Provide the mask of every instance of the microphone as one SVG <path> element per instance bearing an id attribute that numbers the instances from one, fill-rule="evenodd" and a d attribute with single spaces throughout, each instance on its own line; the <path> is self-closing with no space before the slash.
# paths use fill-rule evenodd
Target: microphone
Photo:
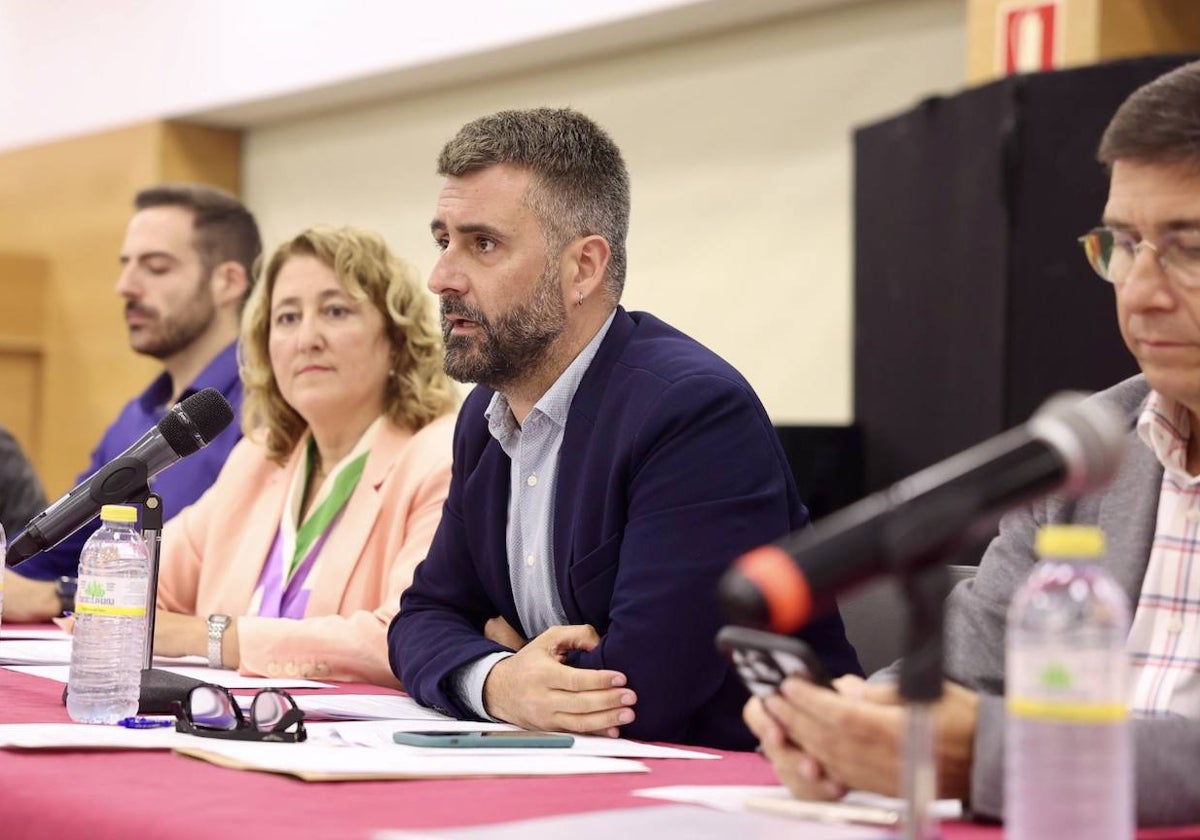
<path id="1" fill-rule="evenodd" d="M 119 456 L 91 475 L 35 517 L 8 546 L 7 565 L 15 566 L 38 553 L 56 545 L 96 516 L 103 505 L 124 503 L 146 492 L 148 478 L 205 446 L 231 423 L 234 412 L 220 392 L 213 388 L 207 388 L 190 396 L 171 408 L 159 422 Z"/>
<path id="2" fill-rule="evenodd" d="M 1072 499 L 1106 485 L 1121 463 L 1129 422 L 1113 404 L 1072 392 L 1053 396 L 1026 423 L 922 471 L 831 516 L 817 526 L 788 535 L 774 544 L 755 549 L 739 557 L 718 583 L 718 594 L 732 622 L 789 634 L 803 626 L 842 592 L 878 575 L 912 570 L 941 561 L 947 552 L 973 539 L 986 537 L 1006 509 L 1058 489 Z"/>

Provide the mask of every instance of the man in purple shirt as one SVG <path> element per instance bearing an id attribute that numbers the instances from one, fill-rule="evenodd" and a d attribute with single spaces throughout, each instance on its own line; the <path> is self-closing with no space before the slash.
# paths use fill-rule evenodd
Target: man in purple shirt
<path id="1" fill-rule="evenodd" d="M 252 214 L 232 195 L 206 185 L 168 184 L 149 188 L 137 194 L 120 256 L 121 271 L 115 290 L 125 299 L 125 318 L 133 351 L 161 360 L 164 371 L 139 395 L 129 402 L 103 435 L 81 480 L 124 451 L 162 418 L 171 405 L 204 388 L 213 387 L 220 391 L 240 416 L 243 392 L 237 371 L 236 348 L 241 308 L 253 282 L 253 265 L 261 250 L 260 234 Z M 17 621 L 42 621 L 73 606 L 73 582 L 83 544 L 99 525 L 94 521 L 55 547 L 5 571 L 5 618 Z M 231 424 L 206 447 L 160 472 L 151 481 L 152 489 L 162 497 L 168 519 L 198 499 L 214 480 L 241 434 L 238 423 Z"/>

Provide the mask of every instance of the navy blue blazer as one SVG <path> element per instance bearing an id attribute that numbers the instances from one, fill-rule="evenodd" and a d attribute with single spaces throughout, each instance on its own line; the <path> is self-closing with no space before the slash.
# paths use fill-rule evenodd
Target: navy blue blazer
<path id="1" fill-rule="evenodd" d="M 624 673 L 638 697 L 635 721 L 622 729 L 631 738 L 749 750 L 756 743 L 740 718 L 747 693 L 713 644 L 722 619 L 716 595 L 716 582 L 737 555 L 808 524 L 786 458 L 768 416 L 745 378 L 711 351 L 653 316 L 619 309 L 571 404 L 561 449 L 554 508 L 554 561 L 558 592 L 570 624 L 591 624 L 603 639 L 594 651 L 571 651 L 566 662 L 576 667 L 613 669 Z M 475 716 L 451 691 L 449 675 L 460 666 L 505 648 L 481 636 L 485 622 L 498 614 L 521 631 L 510 583 L 505 539 L 511 462 L 488 432 L 484 412 L 494 392 L 478 386 L 464 402 L 455 432 L 453 474 L 441 524 L 388 633 L 391 666 L 415 700 L 459 717 Z M 862 672 L 836 612 L 802 633 L 833 675 Z"/>

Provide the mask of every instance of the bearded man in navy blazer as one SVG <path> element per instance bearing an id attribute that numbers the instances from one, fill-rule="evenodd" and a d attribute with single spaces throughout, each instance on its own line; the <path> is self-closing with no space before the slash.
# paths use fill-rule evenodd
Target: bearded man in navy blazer
<path id="1" fill-rule="evenodd" d="M 455 436 L 453 477 L 439 529 L 389 631 L 391 666 L 417 701 L 458 717 L 505 721 L 533 729 L 605 734 L 747 750 L 755 744 L 739 713 L 748 696 L 712 641 L 721 622 L 715 584 L 734 557 L 808 523 L 784 454 L 763 406 L 742 376 L 715 354 L 650 314 L 625 312 L 618 304 L 625 280 L 630 181 L 621 154 L 605 131 L 572 110 L 503 111 L 468 124 L 443 148 L 437 165 L 444 182 L 430 229 L 442 253 L 428 284 L 440 298 L 447 370 L 455 379 L 479 383 L 462 407 Z M 805 630 L 805 637 L 834 675 L 860 671 L 837 614 Z"/>

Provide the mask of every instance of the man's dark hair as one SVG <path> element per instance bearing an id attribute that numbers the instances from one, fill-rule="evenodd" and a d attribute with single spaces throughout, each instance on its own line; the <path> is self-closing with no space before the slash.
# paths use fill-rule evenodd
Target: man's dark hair
<path id="1" fill-rule="evenodd" d="M 1139 88 L 1124 101 L 1115 113 L 1103 135 L 1098 152 L 1098 159 L 1109 167 L 1119 160 L 1129 160 L 1153 164 L 1170 164 L 1189 163 L 1200 172 L 1200 60 L 1177 68 Z"/>
<path id="2" fill-rule="evenodd" d="M 160 207 L 180 207 L 193 212 L 193 245 L 200 257 L 205 273 L 210 272 L 223 262 L 235 262 L 243 266 L 247 279 L 247 295 L 254 284 L 256 262 L 261 254 L 262 246 L 259 230 L 254 217 L 238 198 L 223 190 L 208 185 L 180 183 L 157 185 L 140 191 L 133 202 L 137 211 Z"/>
<path id="3" fill-rule="evenodd" d="M 626 273 L 626 242 L 630 203 L 629 176 L 620 151 L 607 133 L 588 118 L 572 109 L 541 109 L 504 111 L 469 122 L 443 148 L 436 163 L 439 176 L 462 176 L 497 164 L 510 164 L 530 170 L 533 177 L 527 200 L 540 221 L 550 254 L 558 253 L 570 240 L 580 236 L 601 235 L 608 242 L 611 254 L 606 277 L 606 290 L 613 302 L 620 300 Z"/>

